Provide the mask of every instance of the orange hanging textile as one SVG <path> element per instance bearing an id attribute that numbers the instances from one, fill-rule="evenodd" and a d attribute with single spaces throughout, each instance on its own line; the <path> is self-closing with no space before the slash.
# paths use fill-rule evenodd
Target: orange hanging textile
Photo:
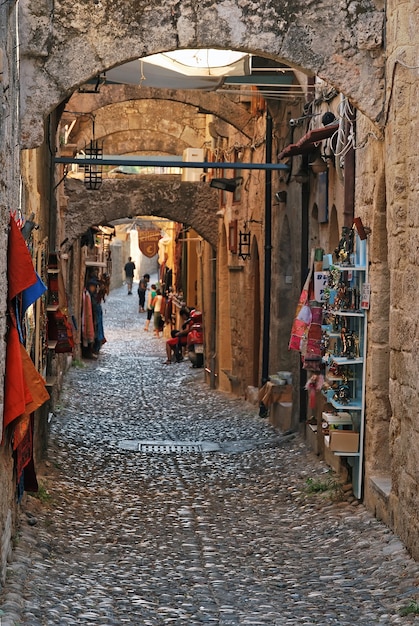
<path id="1" fill-rule="evenodd" d="M 21 345 L 16 327 L 11 323 L 7 338 L 5 379 L 4 398 L 4 413 L 3 422 L 4 428 L 14 420 L 25 412 L 26 408 L 26 404 L 33 400 L 24 380 L 21 352 Z"/>
<path id="2" fill-rule="evenodd" d="M 25 383 L 31 395 L 31 400 L 26 404 L 25 411 L 28 415 L 43 405 L 50 397 L 49 393 L 46 389 L 44 380 L 37 370 L 32 360 L 23 345 L 20 344 L 23 373 Z"/>

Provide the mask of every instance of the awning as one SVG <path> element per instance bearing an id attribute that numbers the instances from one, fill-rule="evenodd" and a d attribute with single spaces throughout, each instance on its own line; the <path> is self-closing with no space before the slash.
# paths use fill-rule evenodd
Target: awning
<path id="1" fill-rule="evenodd" d="M 219 50 L 209 50 L 192 51 L 182 50 L 171 53 L 156 54 L 125 63 L 106 72 L 106 83 L 127 84 L 141 85 L 147 87 L 175 89 L 195 89 L 214 90 L 222 86 L 225 77 L 230 76 L 250 75 L 250 55 L 231 51 L 221 51 L 226 62 L 217 61 L 213 58 L 215 53 L 221 54 Z M 198 57 L 202 57 L 204 65 L 200 65 Z M 190 65 L 186 55 L 189 51 Z"/>
<path id="2" fill-rule="evenodd" d="M 339 123 L 335 123 L 319 128 L 313 129 L 308 132 L 296 143 L 290 144 L 278 154 L 278 160 L 288 157 L 290 157 L 307 153 L 314 151 L 316 144 L 323 140 L 331 137 L 339 128 Z"/>

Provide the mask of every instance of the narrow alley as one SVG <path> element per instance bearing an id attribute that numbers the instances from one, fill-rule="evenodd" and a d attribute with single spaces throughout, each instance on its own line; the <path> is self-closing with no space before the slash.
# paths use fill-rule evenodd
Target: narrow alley
<path id="1" fill-rule="evenodd" d="M 399 614 L 416 597 L 419 568 L 392 532 L 353 499 L 332 489 L 319 494 L 309 487 L 332 480 L 327 466 L 306 450 L 303 440 L 293 435 L 281 436 L 247 402 L 207 388 L 201 369 L 192 369 L 188 361 L 165 366 L 165 341 L 143 331 L 145 314 L 139 314 L 135 285 L 133 297 L 127 296 L 125 287 L 112 291 L 104 306 L 106 342 L 97 361 L 83 361 L 68 372 L 62 399 L 52 420 L 48 461 L 38 477 L 42 489 L 37 498 L 26 496 L 19 535 L 0 604 L 0 625 L 64 625 L 97 624 L 104 626 L 127 624 L 142 626 L 216 624 L 221 626 L 321 624 L 342 626 L 413 623 L 416 617 Z"/>

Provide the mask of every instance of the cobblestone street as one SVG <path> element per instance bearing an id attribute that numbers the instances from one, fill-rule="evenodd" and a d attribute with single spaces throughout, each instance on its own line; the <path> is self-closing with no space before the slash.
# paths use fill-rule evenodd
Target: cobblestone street
<path id="1" fill-rule="evenodd" d="M 97 361 L 85 361 L 68 372 L 62 397 L 52 421 L 48 462 L 38 477 L 44 498 L 26 497 L 20 533 L 0 603 L 1 626 L 16 624 L 35 626 L 95 624 L 106 626 L 125 624 L 141 626 L 216 624 L 221 626 L 318 624 L 342 626 L 415 623 L 417 616 L 401 616 L 399 610 L 418 600 L 418 563 L 412 560 L 392 532 L 351 498 L 331 498 L 334 492 L 310 493 L 307 480 L 330 480 L 329 468 L 308 451 L 300 437 L 282 436 L 258 415 L 257 409 L 244 401 L 210 389 L 203 381 L 203 370 L 192 369 L 188 361 L 165 366 L 165 341 L 143 331 L 145 314 L 139 314 L 135 284 L 133 297 L 126 296 L 126 287 L 113 291 L 104 306 L 106 342 Z M 139 450 L 140 441 L 166 441 L 202 443 L 201 448 L 169 451 L 151 446 Z"/>

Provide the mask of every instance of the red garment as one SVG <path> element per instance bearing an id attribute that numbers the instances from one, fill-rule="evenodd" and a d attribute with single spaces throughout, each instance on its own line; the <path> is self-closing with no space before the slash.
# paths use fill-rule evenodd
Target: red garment
<path id="1" fill-rule="evenodd" d="M 27 288 L 33 285 L 37 282 L 37 276 L 35 272 L 31 256 L 24 239 L 13 217 L 10 217 L 9 225 L 10 225 L 8 244 L 8 266 L 7 270 L 8 280 L 8 300 L 10 301 L 18 294 Z"/>
<path id="2" fill-rule="evenodd" d="M 179 344 L 183 346 L 187 346 L 187 337 L 188 336 L 184 335 L 183 336 L 171 338 L 172 339 L 168 339 L 166 343 L 171 347 L 175 347 Z"/>

